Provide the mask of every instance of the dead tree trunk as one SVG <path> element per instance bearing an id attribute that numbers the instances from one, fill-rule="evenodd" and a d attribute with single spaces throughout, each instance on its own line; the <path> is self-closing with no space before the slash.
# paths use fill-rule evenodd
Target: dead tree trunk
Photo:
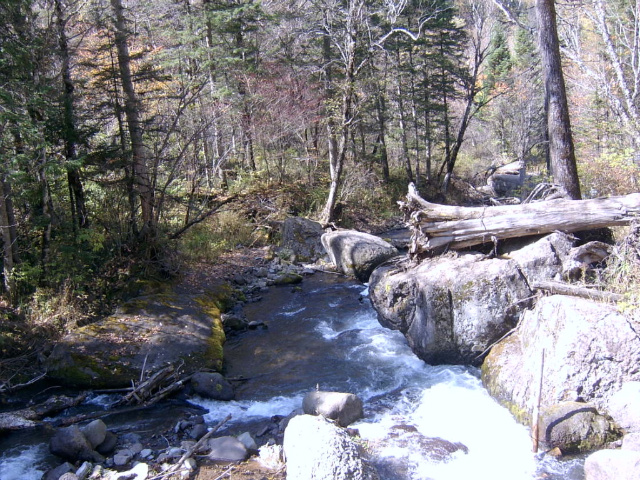
<path id="1" fill-rule="evenodd" d="M 428 202 L 418 196 L 414 186 L 409 186 L 408 203 L 402 205 L 409 215 L 409 225 L 413 231 L 411 254 L 433 251 L 444 247 L 458 249 L 504 239 L 562 231 L 568 233 L 629 224 L 640 216 L 640 192 L 625 196 L 584 200 L 566 200 L 560 199 L 529 204 L 486 207 L 462 207 L 441 205 Z"/>

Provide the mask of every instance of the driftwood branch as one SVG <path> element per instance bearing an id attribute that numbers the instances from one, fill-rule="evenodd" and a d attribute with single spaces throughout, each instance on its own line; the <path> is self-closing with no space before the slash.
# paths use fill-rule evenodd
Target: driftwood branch
<path id="1" fill-rule="evenodd" d="M 590 299 L 598 301 L 619 302 L 623 300 L 624 296 L 616 293 L 588 288 L 556 281 L 539 281 L 532 285 L 532 289 L 545 290 L 553 294 L 576 296 Z"/>
<path id="2" fill-rule="evenodd" d="M 458 249 L 497 241 L 503 239 L 550 233 L 556 231 L 569 233 L 619 225 L 627 225 L 640 216 L 640 192 L 625 196 L 584 200 L 565 200 L 559 199 L 528 204 L 485 207 L 463 207 L 435 204 L 422 199 L 411 183 L 407 197 L 407 203 L 400 204 L 409 216 L 409 226 L 413 229 L 412 254 L 432 251 L 444 247 Z"/>
<path id="3" fill-rule="evenodd" d="M 43 403 L 15 411 L 0 413 L 0 432 L 7 431 L 17 430 L 39 426 L 42 419 L 67 409 L 78 405 L 86 399 L 87 393 L 85 392 L 75 397 L 59 396 L 54 396 L 48 399 Z"/>

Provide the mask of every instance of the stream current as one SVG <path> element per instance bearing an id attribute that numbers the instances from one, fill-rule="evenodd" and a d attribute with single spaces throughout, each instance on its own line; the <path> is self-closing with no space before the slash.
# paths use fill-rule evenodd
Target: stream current
<path id="1" fill-rule="evenodd" d="M 287 414 L 300 407 L 305 393 L 314 389 L 355 393 L 363 400 L 365 418 L 350 427 L 358 429 L 362 438 L 378 446 L 375 461 L 385 480 L 409 479 L 452 480 L 470 479 L 515 480 L 547 479 L 580 480 L 584 477 L 581 460 L 556 460 L 550 457 L 538 458 L 531 453 L 532 443 L 528 429 L 516 422 L 509 412 L 494 401 L 482 386 L 477 369 L 463 366 L 430 366 L 415 356 L 401 333 L 380 327 L 364 285 L 331 275 L 317 274 L 308 278 L 298 287 L 278 287 L 268 291 L 260 302 L 244 306 L 248 319 L 265 322 L 269 328 L 249 332 L 229 341 L 224 349 L 228 376 L 247 378 L 236 390 L 236 400 L 231 402 L 195 401 L 210 411 L 205 418 L 212 424 L 230 414 L 235 422 Z M 402 430 L 464 444 L 469 453 L 457 452 L 446 461 L 433 461 L 409 437 L 403 438 Z"/>
<path id="2" fill-rule="evenodd" d="M 463 366 L 430 366 L 413 355 L 402 334 L 381 327 L 369 300 L 366 286 L 334 275 L 318 274 L 306 278 L 300 286 L 271 288 L 259 302 L 247 304 L 244 309 L 249 320 L 264 322 L 269 328 L 251 330 L 229 339 L 225 347 L 225 374 L 230 378 L 244 378 L 236 386 L 236 401 L 216 402 L 195 397 L 190 401 L 208 411 L 204 419 L 212 425 L 232 414 L 228 429 L 239 431 L 276 416 L 286 416 L 301 407 L 304 394 L 315 389 L 356 393 L 364 402 L 364 419 L 352 425 L 369 445 L 376 445 L 374 459 L 383 480 L 463 480 L 472 478 L 482 480 L 584 480 L 582 460 L 557 460 L 532 454 L 529 430 L 516 422 L 507 410 L 497 404 L 482 386 L 477 369 Z M 26 430 L 0 439 L 0 480 L 37 480 L 46 469 L 61 462 L 48 454 L 48 439 Z M 153 432 L 175 423 L 176 408 L 166 405 L 137 418 L 127 418 L 119 428 L 123 431 Z M 415 443 L 415 432 L 424 437 L 434 437 L 465 445 L 467 452 L 457 451 L 444 461 L 435 461 Z M 95 409 L 110 399 L 99 396 L 92 399 Z"/>

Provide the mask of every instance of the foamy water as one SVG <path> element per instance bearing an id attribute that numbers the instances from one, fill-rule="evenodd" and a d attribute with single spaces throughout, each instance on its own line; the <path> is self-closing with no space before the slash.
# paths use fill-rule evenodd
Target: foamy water
<path id="1" fill-rule="evenodd" d="M 458 366 L 429 366 L 413 354 L 400 333 L 382 328 L 377 321 L 375 312 L 365 297 L 369 292 L 361 287 L 356 291 L 352 285 L 342 290 L 343 298 L 339 306 L 335 295 L 328 295 L 325 307 L 313 308 L 308 298 L 289 299 L 282 307 L 282 313 L 274 312 L 269 324 L 276 328 L 276 322 L 288 322 L 275 335 L 296 334 L 299 325 L 308 325 L 308 331 L 303 335 L 309 345 L 321 344 L 312 352 L 318 364 L 330 363 L 335 366 L 335 382 L 325 377 L 321 389 L 357 393 L 365 404 L 365 419 L 351 426 L 358 429 L 362 438 L 374 445 L 378 464 L 400 461 L 406 468 L 406 477 L 386 476 L 392 478 L 444 480 L 479 479 L 504 480 L 530 480 L 540 478 L 581 480 L 583 476 L 580 461 L 559 462 L 551 458 L 538 459 L 531 451 L 532 445 L 529 429 L 517 423 L 508 411 L 491 398 L 483 387 L 476 369 Z M 231 412 L 233 422 L 288 414 L 301 406 L 301 399 L 309 389 L 307 379 L 301 379 L 301 388 L 288 384 L 282 386 L 282 395 L 253 402 L 250 398 L 232 402 L 216 402 L 200 399 L 195 402 L 209 409 L 208 420 L 213 423 Z M 388 439 L 389 432 L 400 424 L 425 437 L 436 438 L 464 445 L 469 452 L 457 451 L 443 460 L 435 460 L 415 446 L 409 433 L 403 442 L 403 434 L 394 429 L 394 439 Z M 292 311 L 300 311 L 301 317 L 297 319 L 285 319 Z M 314 289 L 308 296 L 323 295 L 322 289 Z M 264 336 L 265 349 L 272 339 Z M 297 304 L 306 302 L 303 311 Z M 354 306 L 357 300 L 362 307 Z"/>

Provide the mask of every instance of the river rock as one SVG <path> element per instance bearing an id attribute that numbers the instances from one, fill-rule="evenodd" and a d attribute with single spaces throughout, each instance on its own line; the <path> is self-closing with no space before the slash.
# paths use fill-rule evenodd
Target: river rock
<path id="1" fill-rule="evenodd" d="M 363 417 L 363 404 L 360 398 L 353 394 L 349 393 L 313 391 L 306 394 L 303 400 L 303 410 L 305 414 L 312 415 L 322 415 L 323 417 L 337 421 L 338 425 L 345 427 Z"/>
<path id="2" fill-rule="evenodd" d="M 586 459 L 584 464 L 585 480 L 640 480 L 640 452 L 620 450 L 601 450 L 592 454 Z"/>
<path id="3" fill-rule="evenodd" d="M 517 331 L 494 346 L 482 365 L 482 379 L 490 394 L 509 409 L 523 423 L 530 423 L 533 399 L 537 398 L 542 356 L 544 350 L 544 364 L 541 400 L 542 408 L 566 401 L 589 402 L 602 412 L 606 412 L 609 399 L 624 383 L 640 379 L 640 340 L 629 319 L 614 306 L 580 298 L 556 295 L 541 298 L 533 310 L 525 312 Z"/>
<path id="4" fill-rule="evenodd" d="M 516 262 L 510 259 L 487 259 L 481 254 L 464 254 L 459 256 L 449 255 L 425 260 L 416 267 L 409 264 L 383 265 L 374 271 L 370 279 L 370 298 L 378 314 L 379 321 L 384 327 L 402 331 L 414 353 L 428 363 L 479 364 L 483 353 L 495 342 L 516 325 L 524 308 L 529 304 L 532 293 Z"/>
<path id="5" fill-rule="evenodd" d="M 107 428 L 106 424 L 100 419 L 97 419 L 82 427 L 79 428 L 83 434 L 87 439 L 91 445 L 93 449 L 95 449 L 104 442 L 105 438 L 106 438 Z"/>
<path id="6" fill-rule="evenodd" d="M 235 396 L 233 388 L 229 382 L 219 373 L 198 372 L 192 377 L 191 382 L 194 392 L 195 392 L 205 398 L 225 401 L 232 400 Z"/>
<path id="7" fill-rule="evenodd" d="M 49 376 L 57 381 L 70 386 L 85 388 L 115 388 L 130 387 L 132 379 L 140 379 L 141 371 L 154 372 L 169 364 L 182 365 L 186 374 L 205 369 L 221 369 L 225 336 L 220 318 L 219 306 L 229 294 L 222 287 L 219 292 L 196 295 L 169 293 L 161 293 L 135 298 L 123 304 L 115 314 L 75 330 L 57 343 L 46 361 Z"/>
<path id="8" fill-rule="evenodd" d="M 208 455 L 208 459 L 214 461 L 220 461 L 229 462 L 242 461 L 246 459 L 248 455 L 248 451 L 242 442 L 235 437 L 227 436 L 210 439 L 208 443 L 210 450 Z"/>
<path id="9" fill-rule="evenodd" d="M 378 265 L 399 254 L 397 249 L 387 242 L 378 237 L 366 233 L 350 230 L 339 230 L 322 234 L 321 241 L 332 262 L 342 273 L 356 277 L 359 281 L 367 282 L 371 273 Z"/>
<path id="10" fill-rule="evenodd" d="M 104 458 L 97 452 L 93 448 L 90 442 L 76 425 L 59 429 L 55 432 L 50 441 L 49 448 L 51 453 L 64 459 L 74 462 L 80 460 L 85 460 L 97 462 L 104 461 Z"/>
<path id="11" fill-rule="evenodd" d="M 529 284 L 540 281 L 549 280 L 560 280 L 566 268 L 573 247 L 576 241 L 575 237 L 566 234 L 561 232 L 557 232 L 546 236 L 538 240 L 515 249 L 507 248 L 503 258 L 509 258 L 515 261 Z"/>
<path id="12" fill-rule="evenodd" d="M 322 226 L 318 223 L 314 221 L 300 217 L 288 217 L 283 223 L 281 232 L 282 236 L 281 247 L 292 252 L 297 262 L 315 262 L 326 254 L 320 239 L 324 232 Z"/>
<path id="13" fill-rule="evenodd" d="M 103 455 L 107 455 L 112 452 L 115 448 L 118 440 L 118 436 L 112 432 L 107 431 L 105 435 L 105 439 L 101 444 L 97 446 L 96 450 Z"/>
<path id="14" fill-rule="evenodd" d="M 539 426 L 540 438 L 546 451 L 557 447 L 564 454 L 574 454 L 591 451 L 607 446 L 611 442 L 620 437 L 619 431 L 608 418 L 599 414 L 597 410 L 589 404 L 577 402 L 562 402 L 557 404 L 545 407 L 540 414 Z"/>
<path id="15" fill-rule="evenodd" d="M 354 441 L 345 430 L 333 424 L 321 416 L 300 415 L 291 419 L 285 431 L 283 446 L 286 463 L 287 479 L 294 480 L 374 480 L 378 478 L 373 468 L 368 465 L 362 453 Z"/>
<path id="16" fill-rule="evenodd" d="M 75 470 L 74 466 L 70 462 L 66 462 L 48 471 L 43 475 L 42 480 L 59 480 L 61 476 L 65 474 L 70 472 L 74 472 Z"/>
<path id="17" fill-rule="evenodd" d="M 640 432 L 640 381 L 626 382 L 620 389 L 612 395 L 608 403 L 608 412 L 620 427 L 628 432 Z"/>

